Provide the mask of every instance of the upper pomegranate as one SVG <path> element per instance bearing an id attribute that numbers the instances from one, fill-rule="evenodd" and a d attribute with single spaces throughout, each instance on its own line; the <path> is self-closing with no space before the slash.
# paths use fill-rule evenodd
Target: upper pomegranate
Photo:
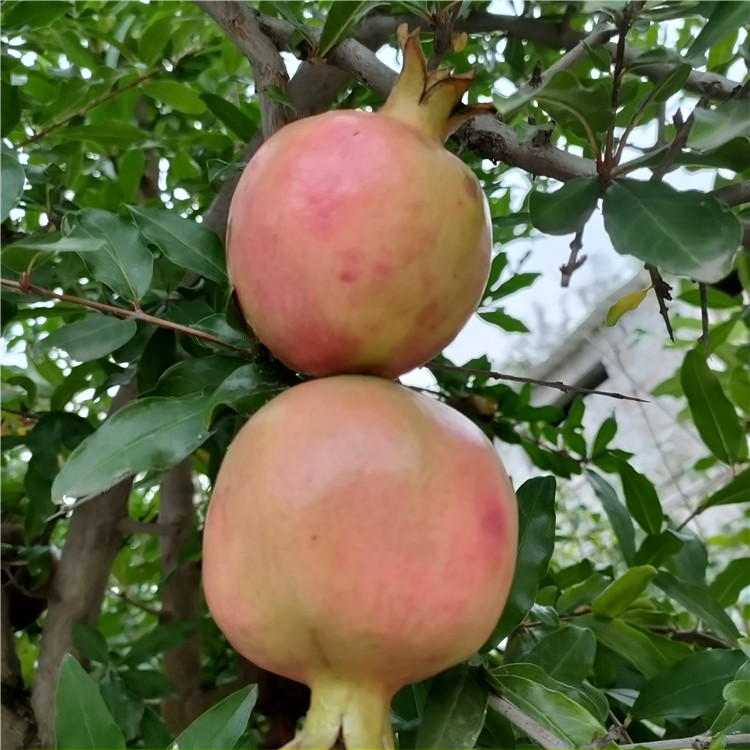
<path id="1" fill-rule="evenodd" d="M 491 253 L 491 228 L 487 200 L 473 172 L 443 146 L 446 139 L 462 122 L 488 107 L 461 105 L 460 100 L 471 84 L 473 73 L 451 76 L 446 69 L 428 73 L 418 39 L 403 26 L 399 30 L 404 66 L 387 101 L 378 113 L 338 110 L 298 121 L 281 129 L 262 146 L 243 172 L 231 204 L 226 242 L 228 270 L 242 312 L 261 341 L 289 368 L 314 376 L 348 373 L 374 374 L 392 378 L 425 363 L 452 341 L 479 303 L 488 276 Z"/>

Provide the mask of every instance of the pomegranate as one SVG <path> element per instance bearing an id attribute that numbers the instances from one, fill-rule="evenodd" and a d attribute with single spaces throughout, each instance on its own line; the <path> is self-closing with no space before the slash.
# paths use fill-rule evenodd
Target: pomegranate
<path id="1" fill-rule="evenodd" d="M 384 379 L 361 375 L 342 375 L 298 384 L 261 408 L 240 430 L 225 456 L 216 481 L 203 535 L 203 574 L 206 599 L 213 618 L 239 654 L 267 669 L 311 686 L 311 707 L 293 747 L 330 748 L 342 737 L 347 748 L 393 748 L 394 742 L 389 717 L 390 698 L 402 685 L 428 677 L 470 656 L 485 642 L 502 612 L 513 577 L 517 540 L 517 511 L 514 493 L 495 449 L 478 427 L 454 409 Z"/>
<path id="2" fill-rule="evenodd" d="M 427 73 L 418 37 L 400 28 L 404 66 L 385 105 L 377 113 L 347 110 L 332 111 L 287 125 L 269 139 L 251 160 L 239 181 L 231 206 L 226 240 L 228 270 L 241 311 L 262 342 L 289 368 L 315 376 L 348 373 L 369 373 L 393 378 L 430 360 L 454 338 L 478 305 L 489 273 L 492 234 L 486 197 L 472 171 L 442 145 L 450 133 L 475 113 L 491 109 L 490 105 L 465 106 L 458 103 L 471 84 L 473 73 L 451 76 L 444 70 Z"/>

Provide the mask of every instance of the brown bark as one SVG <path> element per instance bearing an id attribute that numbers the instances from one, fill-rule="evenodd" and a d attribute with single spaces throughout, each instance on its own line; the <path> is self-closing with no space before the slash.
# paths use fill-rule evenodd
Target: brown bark
<path id="1" fill-rule="evenodd" d="M 54 747 L 54 705 L 61 661 L 66 654 L 74 651 L 72 639 L 72 627 L 75 620 L 92 627 L 96 626 L 111 567 L 123 541 L 118 525 L 127 515 L 127 505 L 133 478 L 128 478 L 74 510 L 54 582 L 53 591 L 44 625 L 35 682 L 31 701 L 38 725 L 42 746 Z M 110 415 L 134 398 L 136 390 L 131 386 L 122 386 L 114 398 L 110 410 Z"/>
<path id="2" fill-rule="evenodd" d="M 195 561 L 180 565 L 180 554 L 195 528 L 194 491 L 190 458 L 186 459 L 172 469 L 161 484 L 159 522 L 168 529 L 160 539 L 161 573 L 166 582 L 162 585 L 160 622 L 165 624 L 187 620 L 200 615 L 200 568 Z M 176 686 L 178 693 L 176 697 L 162 700 L 162 712 L 164 720 L 176 736 L 202 711 L 200 680 L 201 668 L 200 662 L 201 638 L 198 633 L 185 642 L 164 653 L 163 661 L 165 674 Z"/>

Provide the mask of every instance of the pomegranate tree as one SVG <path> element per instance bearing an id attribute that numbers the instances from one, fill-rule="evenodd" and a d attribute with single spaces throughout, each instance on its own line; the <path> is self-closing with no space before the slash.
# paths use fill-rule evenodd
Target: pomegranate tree
<path id="1" fill-rule="evenodd" d="M 452 408 L 383 379 L 366 376 L 344 375 L 298 384 L 263 407 L 243 427 L 230 446 L 217 477 L 204 531 L 203 571 L 206 599 L 214 620 L 240 654 L 264 668 L 311 686 L 311 707 L 295 747 L 331 748 L 341 737 L 348 748 L 393 748 L 389 709 L 391 696 L 404 684 L 424 679 L 472 655 L 489 636 L 503 609 L 513 576 L 517 539 L 516 499 L 497 453 L 479 428 Z"/>
<path id="2" fill-rule="evenodd" d="M 393 378 L 431 359 L 455 337 L 477 306 L 487 280 L 491 250 L 491 229 L 486 198 L 473 172 L 442 145 L 452 131 L 487 105 L 465 106 L 458 103 L 471 84 L 473 73 L 451 76 L 444 70 L 428 73 L 417 36 L 408 34 L 405 26 L 398 31 L 403 51 L 403 68 L 386 103 L 377 113 L 339 110 L 304 119 L 282 128 L 262 146 L 243 172 L 232 201 L 226 238 L 228 270 L 242 312 L 259 338 L 287 367 L 316 376 L 345 373 L 369 373 Z"/>

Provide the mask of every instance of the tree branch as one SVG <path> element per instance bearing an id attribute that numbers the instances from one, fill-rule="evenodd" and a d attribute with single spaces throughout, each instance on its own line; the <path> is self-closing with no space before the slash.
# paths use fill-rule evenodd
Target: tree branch
<path id="1" fill-rule="evenodd" d="M 669 315 L 668 307 L 666 303 L 672 300 L 671 293 L 671 287 L 662 277 L 658 269 L 651 264 L 645 264 L 645 268 L 649 273 L 654 291 L 657 299 L 660 314 L 663 319 L 671 341 L 674 342 L 674 334 Z"/>
<path id="2" fill-rule="evenodd" d="M 211 16 L 230 38 L 239 51 L 246 56 L 251 65 L 256 92 L 258 93 L 262 118 L 262 133 L 267 138 L 294 118 L 294 114 L 288 106 L 267 93 L 270 87 L 276 87 L 284 93 L 288 80 L 286 68 L 277 48 L 273 43 L 262 31 L 258 22 L 258 13 L 243 3 L 220 0 L 194 0 L 195 4 Z"/>
<path id="3" fill-rule="evenodd" d="M 60 667 L 64 655 L 74 650 L 72 639 L 73 622 L 80 621 L 89 626 L 96 626 L 112 564 L 122 545 L 122 536 L 118 528 L 121 519 L 127 516 L 127 505 L 133 478 L 129 477 L 97 497 L 95 502 L 88 502 L 73 511 L 64 546 L 53 583 L 53 590 L 43 628 L 38 664 L 32 695 L 32 703 L 43 747 L 54 747 L 54 707 Z M 136 389 L 131 386 L 121 386 L 114 398 L 108 416 L 112 415 L 136 396 Z"/>
<path id="4" fill-rule="evenodd" d="M 456 28 L 471 33 L 505 32 L 510 36 L 523 39 L 541 45 L 569 50 L 579 44 L 586 34 L 554 22 L 533 18 L 487 13 L 475 13 L 458 22 Z M 682 87 L 686 90 L 712 100 L 725 100 L 735 96 L 740 84 L 718 74 L 693 70 Z M 667 63 L 657 63 L 638 67 L 638 74 L 646 77 L 655 82 L 659 82 L 674 71 L 674 66 Z M 626 66 L 630 66 L 643 52 L 626 45 L 623 51 L 623 58 Z M 612 56 L 616 55 L 616 42 L 610 42 L 604 45 Z M 746 98 L 748 92 L 743 92 L 741 97 Z"/>
<path id="5" fill-rule="evenodd" d="M 568 749 L 570 746 L 505 699 L 495 695 L 490 695 L 487 702 L 491 708 L 506 718 L 513 724 L 521 730 L 531 739 L 543 748 L 550 750 Z"/>
<path id="6" fill-rule="evenodd" d="M 571 252 L 568 260 L 565 265 L 560 266 L 561 276 L 561 287 L 568 288 L 573 273 L 581 267 L 585 263 L 587 256 L 583 255 L 579 258 L 579 253 L 583 246 L 582 242 L 584 227 L 579 228 L 569 246 Z"/>
<path id="7" fill-rule="evenodd" d="M 11 288 L 21 292 L 72 303 L 94 310 L 104 314 L 126 319 L 130 319 L 154 325 L 210 342 L 219 346 L 250 356 L 254 355 L 253 350 L 240 348 L 223 341 L 215 335 L 145 313 L 141 310 L 131 310 L 102 303 L 75 296 L 60 293 L 25 282 L 18 282 L 10 279 L 0 278 L 0 286 Z"/>
<path id="8" fill-rule="evenodd" d="M 558 381 L 548 381 L 496 372 L 457 366 L 431 361 L 423 366 L 431 369 L 435 369 L 488 377 L 493 379 L 532 384 L 556 389 L 566 393 L 580 393 L 594 395 L 600 395 L 622 400 L 626 400 L 644 403 L 648 403 L 647 400 L 614 392 L 604 391 L 569 385 Z"/>
<path id="9" fill-rule="evenodd" d="M 710 192 L 711 195 L 728 207 L 733 207 L 747 203 L 750 203 L 750 180 L 745 180 L 720 187 Z"/>
<path id="10" fill-rule="evenodd" d="M 644 742 L 620 745 L 618 750 L 632 750 L 635 748 L 649 748 L 653 750 L 684 750 L 690 748 L 697 750 L 704 750 L 710 747 L 710 743 L 712 738 L 710 734 L 706 733 L 691 737 L 651 742 Z M 750 733 L 734 734 L 726 735 L 726 745 L 744 745 L 750 743 Z"/>

